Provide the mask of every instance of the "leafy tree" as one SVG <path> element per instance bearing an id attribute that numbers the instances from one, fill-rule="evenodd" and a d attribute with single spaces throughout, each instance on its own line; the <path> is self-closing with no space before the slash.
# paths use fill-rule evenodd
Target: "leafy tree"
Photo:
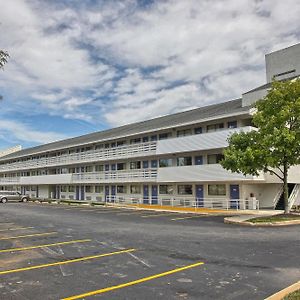
<path id="1" fill-rule="evenodd" d="M 257 130 L 246 132 L 236 133 L 230 136 L 229 140 L 229 147 L 224 150 L 224 159 L 220 162 L 224 168 L 233 172 L 241 173 L 245 175 L 258 175 L 261 171 L 275 175 L 283 182 L 285 213 L 289 213 L 288 196 L 288 172 L 291 166 L 300 164 L 300 78 L 289 81 L 273 81 L 271 88 L 266 96 L 262 99 L 256 102 L 254 106 L 256 110 L 253 116 L 253 123 Z"/>
<path id="2" fill-rule="evenodd" d="M 3 68 L 4 65 L 6 64 L 9 57 L 9 55 L 6 51 L 0 50 L 0 69 Z"/>

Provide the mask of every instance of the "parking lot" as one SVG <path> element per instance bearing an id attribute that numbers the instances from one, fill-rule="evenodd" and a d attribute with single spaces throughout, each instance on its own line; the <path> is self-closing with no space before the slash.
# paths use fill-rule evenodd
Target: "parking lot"
<path id="1" fill-rule="evenodd" d="M 194 215 L 190 214 L 105 207 L 91 207 L 28 203 L 7 203 L 0 206 L 0 299 L 196 299 L 262 299 L 292 283 L 300 279 L 300 235 L 298 226 L 265 228 L 250 228 L 224 224 L 222 216 Z"/>

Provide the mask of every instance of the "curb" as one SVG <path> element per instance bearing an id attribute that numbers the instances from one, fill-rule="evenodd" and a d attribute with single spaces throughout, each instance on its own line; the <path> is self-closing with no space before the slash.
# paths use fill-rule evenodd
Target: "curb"
<path id="1" fill-rule="evenodd" d="M 300 281 L 297 282 L 282 290 L 272 295 L 267 298 L 263 299 L 266 300 L 281 300 L 286 296 L 291 293 L 297 291 L 299 288 L 300 290 Z"/>
<path id="2" fill-rule="evenodd" d="M 254 223 L 246 221 L 231 220 L 230 218 L 224 218 L 224 223 L 228 224 L 232 224 L 244 226 L 257 227 L 276 227 L 294 225 L 300 225 L 300 220 L 294 220 L 281 222 L 271 223 Z"/>

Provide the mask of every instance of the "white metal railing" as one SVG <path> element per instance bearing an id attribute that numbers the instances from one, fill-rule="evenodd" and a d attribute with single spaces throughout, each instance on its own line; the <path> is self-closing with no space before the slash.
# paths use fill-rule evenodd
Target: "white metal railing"
<path id="1" fill-rule="evenodd" d="M 195 208 L 193 209 L 202 208 L 218 209 L 227 210 L 231 209 L 238 210 L 259 210 L 259 200 L 253 199 L 222 199 L 202 198 L 180 197 L 170 197 L 168 198 L 164 197 L 146 198 L 134 195 L 130 196 L 118 196 L 106 196 L 105 202 L 111 204 L 134 205 L 146 204 L 164 206 L 176 207 Z"/>
<path id="2" fill-rule="evenodd" d="M 276 208 L 278 202 L 283 192 L 283 184 L 281 184 L 280 187 L 273 200 L 273 207 Z"/>
<path id="3" fill-rule="evenodd" d="M 288 199 L 288 203 L 289 209 L 291 209 L 295 202 L 298 197 L 300 190 L 300 184 L 295 184 L 295 185 Z"/>
<path id="4" fill-rule="evenodd" d="M 78 173 L 72 174 L 72 182 L 105 182 L 128 181 L 155 181 L 157 177 L 157 169 L 140 169 L 136 170 L 128 170 L 110 171 L 104 172 Z"/>
<path id="5" fill-rule="evenodd" d="M 61 165 L 66 165 L 81 162 L 103 161 L 113 159 L 125 158 L 142 156 L 151 154 L 155 154 L 157 144 L 156 140 L 152 142 L 150 142 L 128 145 L 126 145 L 113 148 L 92 150 L 84 152 L 75 153 L 60 155 L 62 156 L 48 157 L 16 162 L 10 164 L 6 164 L 0 165 L 0 171 L 10 171 L 15 170 L 28 169 Z"/>
<path id="6" fill-rule="evenodd" d="M 20 177 L 4 177 L 0 178 L 0 183 L 4 184 L 7 183 L 19 183 L 20 181 Z"/>

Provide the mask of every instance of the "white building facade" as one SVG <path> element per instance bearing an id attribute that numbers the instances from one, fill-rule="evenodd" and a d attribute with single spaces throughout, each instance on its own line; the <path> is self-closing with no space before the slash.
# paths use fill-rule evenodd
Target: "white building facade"
<path id="1" fill-rule="evenodd" d="M 266 174 L 260 174 L 260 176 L 245 176 L 224 170 L 219 163 L 222 158 L 222 150 L 228 146 L 227 138 L 234 132 L 256 130 L 252 125 L 252 104 L 264 94 L 270 86 L 270 81 L 269 83 L 244 94 L 242 98 L 141 122 L 39 146 L 14 152 L 0 157 L 0 190 L 19 190 L 24 194 L 28 194 L 32 197 L 104 202 L 136 202 L 153 205 L 168 203 L 173 205 L 206 207 L 256 209 L 258 205 L 263 208 L 276 208 L 282 196 L 282 184 L 276 177 Z M 288 71 L 275 58 L 276 66 L 272 65 L 272 54 L 267 55 L 268 69 L 273 71 L 279 68 L 281 74 L 292 74 L 293 78 L 300 75 L 298 61 L 293 65 L 289 56 Z M 291 195 L 291 206 L 299 197 L 300 174 L 299 167 L 293 167 L 289 175 Z M 299 54 L 300 45 L 295 45 L 296 49 L 292 51 L 288 48 L 280 51 Z M 274 51 L 274 55 L 281 57 L 279 53 Z M 286 53 L 281 53 L 283 58 Z"/>

